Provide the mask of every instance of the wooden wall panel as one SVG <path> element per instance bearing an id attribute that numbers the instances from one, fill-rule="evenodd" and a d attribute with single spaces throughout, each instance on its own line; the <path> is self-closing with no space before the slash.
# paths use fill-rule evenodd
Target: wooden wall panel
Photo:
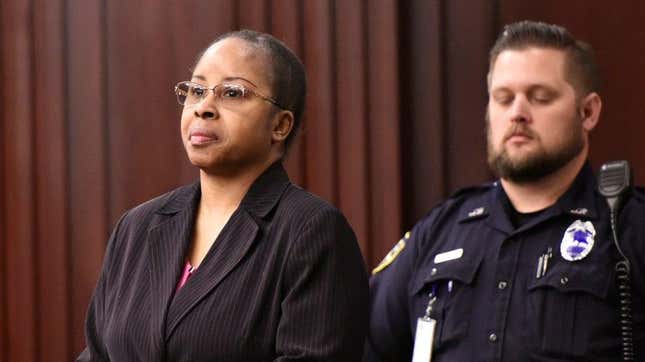
<path id="1" fill-rule="evenodd" d="M 175 83 L 180 80 L 174 77 L 174 61 L 172 56 L 164 56 L 171 48 L 169 40 L 175 28 L 166 26 L 170 23 L 170 9 L 157 0 L 137 0 L 126 2 L 107 2 L 106 33 L 105 45 L 107 53 L 106 64 L 108 77 L 106 86 L 107 106 L 108 156 L 109 160 L 110 220 L 114 221 L 126 210 L 141 202 L 163 193 L 180 183 L 177 167 L 185 158 L 180 143 L 178 113 L 179 106 L 176 102 L 172 89 Z"/>
<path id="2" fill-rule="evenodd" d="M 72 351 L 77 354 L 83 346 L 83 324 L 88 301 L 96 281 L 103 255 L 106 241 L 113 221 L 109 219 L 110 192 L 108 182 L 108 173 L 110 169 L 107 149 L 108 141 L 107 135 L 106 76 L 105 30 L 103 26 L 105 13 L 102 0 L 68 0 L 65 8 L 67 48 L 67 104 L 69 189 L 69 245 L 71 292 L 71 326 Z"/>
<path id="3" fill-rule="evenodd" d="M 105 1 L 102 23 L 102 55 L 104 62 L 102 71 L 105 76 L 105 83 L 103 87 L 105 102 L 105 132 L 104 139 L 108 170 L 106 186 L 110 193 L 108 209 L 108 220 L 114 220 L 133 204 L 162 191 L 160 187 L 169 180 L 159 179 L 151 180 L 153 175 L 158 175 L 162 170 L 155 166 L 154 151 L 159 152 L 162 147 L 169 149 L 165 123 L 167 117 L 162 111 L 168 102 L 153 102 L 153 98 L 158 100 L 163 88 L 169 86 L 161 82 L 150 79 L 148 69 L 154 69 L 158 74 L 157 80 L 166 79 L 166 74 L 160 69 L 159 64 L 164 62 L 165 56 L 148 63 L 145 58 L 148 49 L 154 48 L 158 50 L 164 42 L 163 29 L 155 29 L 161 32 L 154 42 L 146 42 L 146 23 L 151 17 L 164 18 L 164 12 L 157 8 L 149 12 L 146 6 L 154 5 L 154 1 L 149 3 L 144 0 L 125 1 Z M 172 164 L 172 153 L 161 150 L 163 157 L 167 160 L 167 164 Z"/>
<path id="4" fill-rule="evenodd" d="M 370 255 L 370 248 L 368 241 L 377 236 L 370 233 L 369 197 L 370 183 L 368 175 L 368 136 L 369 125 L 367 115 L 367 56 L 364 41 L 367 36 L 367 27 L 364 10 L 365 2 L 337 0 L 334 3 L 335 13 L 334 26 L 338 35 L 335 42 L 335 63 L 336 75 L 334 91 L 334 101 L 336 105 L 337 139 L 338 205 L 346 215 L 356 234 L 364 256 Z"/>
<path id="5" fill-rule="evenodd" d="M 496 34 L 493 29 L 494 2 L 486 0 L 458 0 L 445 2 L 445 14 L 446 26 L 443 32 L 445 36 L 445 77 L 444 84 L 446 95 L 446 135 L 448 142 L 443 150 L 447 153 L 448 190 L 449 194 L 460 188 L 485 181 L 491 178 L 486 161 L 485 112 L 487 101 L 486 73 L 488 69 L 487 54 Z"/>
<path id="6" fill-rule="evenodd" d="M 374 0 L 366 9 L 368 38 L 366 39 L 367 49 L 368 89 L 367 96 L 369 127 L 369 166 L 370 192 L 371 248 L 368 258 L 374 261 L 383 257 L 401 235 L 401 206 L 400 155 L 399 106 L 399 72 L 391 71 L 399 66 L 398 55 L 399 48 L 396 29 L 398 29 L 398 9 L 394 0 Z"/>
<path id="7" fill-rule="evenodd" d="M 0 362 L 4 362 L 8 361 L 8 334 L 7 305 L 8 300 L 6 286 L 6 279 L 8 272 L 6 266 L 5 257 L 7 255 L 8 245 L 5 225 L 6 215 L 6 208 L 5 195 L 8 190 L 5 186 L 6 165 L 9 161 L 6 157 L 5 140 L 5 124 L 4 120 L 6 105 L 3 101 L 0 101 L 0 141 L 3 141 L 0 145 Z M 0 31 L 4 33 L 3 20 L 6 13 L 6 4 L 0 3 Z M 7 41 L 6 37 L 0 36 L 0 49 L 4 52 L 8 49 L 5 45 Z M 5 73 L 5 61 L 0 61 L 0 73 L 3 77 Z M 4 87 L 0 87 L 0 99 L 5 99 L 4 94 Z"/>
<path id="8" fill-rule="evenodd" d="M 257 31 L 266 32 L 270 31 L 271 15 L 273 14 L 269 10 L 269 0 L 240 0 L 236 3 L 238 8 L 237 12 L 238 22 L 238 28 L 252 29 Z"/>
<path id="9" fill-rule="evenodd" d="M 67 135 L 65 106 L 66 102 L 65 72 L 64 35 L 63 19 L 64 13 L 63 0 L 39 0 L 34 3 L 33 38 L 34 49 L 33 56 L 34 89 L 32 102 L 34 106 L 35 166 L 36 222 L 35 228 L 36 268 L 37 291 L 36 296 L 38 327 L 37 341 L 40 361 L 63 361 L 69 359 L 72 347 L 69 336 L 72 331 L 70 321 L 71 306 L 70 301 L 71 276 L 69 272 L 70 263 L 68 237 L 67 178 Z"/>
<path id="10" fill-rule="evenodd" d="M 5 157 L 6 153 L 4 147 L 0 147 L 1 152 L 0 157 L 0 190 L 3 190 L 0 193 L 0 257 L 0 285 L 0 362 L 8 361 L 8 329 L 7 308 L 8 296 L 7 298 L 6 281 L 8 272 L 6 266 L 5 257 L 7 254 L 7 236 L 4 223 L 6 218 L 5 211 L 5 200 L 4 193 L 8 190 L 5 186 L 4 178 L 5 170 Z M 0 140 L 4 140 L 4 123 L 0 127 Z M 0 114 L 4 114 L 2 106 L 0 106 Z M 2 96 L 2 92 L 0 92 L 0 97 Z M 3 15 L 0 12 L 0 17 Z M 0 72 L 2 72 L 1 67 Z"/>
<path id="11" fill-rule="evenodd" d="M 5 247 L 6 289 L 6 302 L 7 341 L 6 358 L 10 361 L 36 361 L 39 355 L 37 335 L 36 278 L 36 270 L 34 266 L 36 259 L 34 222 L 36 213 L 36 200 L 33 192 L 34 172 L 34 150 L 35 144 L 34 133 L 33 110 L 30 104 L 34 91 L 32 68 L 33 51 L 32 36 L 30 25 L 31 16 L 29 4 L 24 2 L 3 3 L 1 24 L 2 28 L 3 59 L 2 78 L 5 90 L 2 101 L 4 132 L 2 143 L 4 158 L 4 185 L 5 233 L 7 243 Z"/>
<path id="12" fill-rule="evenodd" d="M 305 148 L 306 166 L 305 184 L 309 190 L 334 203 L 337 199 L 336 170 L 335 165 L 337 158 L 335 146 L 336 122 L 335 118 L 336 112 L 333 96 L 335 77 L 335 71 L 333 62 L 334 52 L 335 32 L 333 28 L 334 9 L 328 1 L 322 0 L 312 0 L 303 3 L 303 31 L 306 35 L 303 51 L 303 60 L 307 68 L 309 84 L 306 108 L 306 121 L 303 125 L 303 134 L 306 144 Z"/>
<path id="13" fill-rule="evenodd" d="M 181 78 L 175 76 L 179 69 L 174 53 L 169 50 L 168 43 L 177 29 L 168 26 L 172 21 L 174 7 L 168 7 L 168 2 L 156 0 L 144 0 L 139 20 L 140 31 L 143 36 L 142 43 L 146 46 L 139 46 L 135 49 L 142 58 L 141 79 L 147 93 L 149 89 L 157 89 L 147 97 L 143 97 L 150 106 L 143 108 L 135 102 L 123 106 L 120 110 L 125 115 L 135 115 L 136 120 L 131 122 L 131 116 L 120 118 L 123 122 L 119 123 L 121 134 L 115 127 L 110 149 L 114 151 L 118 149 L 135 151 L 139 155 L 131 160 L 121 172 L 129 175 L 128 184 L 139 184 L 137 188 L 131 189 L 132 195 L 124 199 L 130 202 L 121 206 L 131 209 L 133 200 L 139 203 L 166 192 L 173 188 L 196 179 L 198 174 L 193 168 L 189 178 L 182 178 L 178 168 L 189 163 L 183 149 L 180 133 L 180 116 L 181 106 L 177 103 L 174 91 L 174 84 L 188 78 L 185 72 Z M 212 36 L 216 30 L 212 24 L 202 24 L 204 36 Z M 128 73 L 121 74 L 115 61 L 111 61 L 113 68 L 111 74 L 122 77 L 132 76 Z M 155 130 L 154 137 L 125 137 L 129 135 L 145 134 L 151 128 Z M 118 94 L 118 84 L 110 84 L 115 87 L 109 89 L 110 96 Z M 121 190 L 123 185 L 115 184 L 110 186 L 114 191 Z M 191 28 L 187 26 L 183 33 L 185 39 Z M 180 65 L 184 70 L 193 64 L 189 63 Z M 119 18 L 120 11 L 109 19 Z M 190 49 L 193 57 L 197 50 Z"/>
<path id="14" fill-rule="evenodd" d="M 462 187 L 482 182 L 492 177 L 486 164 L 486 142 L 484 116 L 487 99 L 486 80 L 488 50 L 494 39 L 495 2 L 485 0 L 417 1 L 404 2 L 401 6 L 402 18 L 408 20 L 402 24 L 402 72 L 404 88 L 400 91 L 404 101 L 401 120 L 403 161 L 403 198 L 404 202 L 403 225 L 408 229 L 442 199 Z"/>
<path id="15" fill-rule="evenodd" d="M 406 231 L 448 193 L 448 158 L 445 151 L 448 142 L 445 122 L 447 110 L 444 72 L 446 68 L 444 53 L 445 46 L 444 41 L 444 1 L 410 1 L 401 3 L 402 17 L 410 20 L 401 24 L 401 64 L 402 88 L 400 92 L 402 101 L 401 119 L 402 145 L 402 199 L 405 206 L 403 210 L 403 226 Z"/>
<path id="16" fill-rule="evenodd" d="M 8 344 L 7 340 L 8 336 L 7 305 L 8 301 L 6 287 L 6 277 L 8 273 L 5 260 L 8 245 L 5 224 L 6 217 L 5 212 L 6 205 L 5 198 L 5 193 L 9 190 L 5 186 L 5 177 L 7 160 L 6 159 L 6 151 L 4 146 L 5 134 L 5 123 L 0 121 L 0 140 L 4 141 L 0 148 L 0 240 L 0 362 L 4 362 L 8 360 Z M 3 102 L 0 102 L 0 114 L 4 118 L 4 113 L 5 106 Z M 0 74 L 4 74 L 4 62 L 0 62 Z M 0 86 L 0 99 L 4 99 L 3 92 Z M 0 20 L 3 14 L 2 7 L 0 4 Z M 3 39 L 0 39 L 0 46 L 3 50 Z"/>

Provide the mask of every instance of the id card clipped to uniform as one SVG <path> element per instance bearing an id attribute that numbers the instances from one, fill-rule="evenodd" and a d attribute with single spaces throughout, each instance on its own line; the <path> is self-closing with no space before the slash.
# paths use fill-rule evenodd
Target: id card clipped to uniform
<path id="1" fill-rule="evenodd" d="M 436 325 L 436 320 L 430 317 L 433 305 L 436 300 L 435 292 L 437 288 L 433 287 L 433 289 L 429 296 L 429 300 L 424 317 L 418 319 L 417 323 L 413 353 L 412 362 L 431 362 L 432 358 L 433 343 Z"/>
<path id="2" fill-rule="evenodd" d="M 418 319 L 417 323 L 412 362 L 431 362 L 434 337 L 436 325 L 436 319 L 422 317 Z"/>

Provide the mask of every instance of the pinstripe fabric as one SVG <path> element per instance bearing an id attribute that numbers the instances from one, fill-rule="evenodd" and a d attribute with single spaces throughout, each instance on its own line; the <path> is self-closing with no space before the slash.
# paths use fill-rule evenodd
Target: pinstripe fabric
<path id="1" fill-rule="evenodd" d="M 224 228 L 196 272 L 174 296 L 190 237 L 200 193 L 199 183 L 177 189 L 128 211 L 117 224 L 109 241 L 102 272 L 89 308 L 86 325 L 87 348 L 78 358 L 82 361 L 245 361 L 359 361 L 367 326 L 368 283 L 363 261 L 353 232 L 343 216 L 332 206 L 290 183 L 281 163 L 276 163 L 257 179 Z"/>

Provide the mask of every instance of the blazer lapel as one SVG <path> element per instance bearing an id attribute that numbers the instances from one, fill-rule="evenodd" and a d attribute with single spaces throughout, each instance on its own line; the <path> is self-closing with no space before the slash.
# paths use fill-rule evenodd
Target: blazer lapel
<path id="1" fill-rule="evenodd" d="M 255 240 L 259 228 L 255 221 L 244 211 L 238 208 L 220 234 L 195 273 L 176 296 L 169 307 L 167 325 L 166 339 L 170 338 L 173 331 L 186 314 L 227 276 L 240 261 L 247 252 Z"/>
<path id="2" fill-rule="evenodd" d="M 279 161 L 271 166 L 254 182 L 237 209 L 233 214 L 219 235 L 199 267 L 191 278 L 179 292 L 169 306 L 167 324 L 166 340 L 168 340 L 181 320 L 228 275 L 240 263 L 255 241 L 261 239 L 261 231 L 264 224 L 263 220 L 277 204 L 281 196 L 290 183 L 287 175 Z"/>
<path id="3" fill-rule="evenodd" d="M 200 193 L 199 184 L 197 183 L 181 190 L 156 212 L 158 217 L 149 229 L 147 242 L 150 249 L 150 260 L 149 267 L 151 287 L 151 334 L 153 345 L 160 353 L 164 354 L 164 336 L 166 328 L 166 320 L 168 307 L 175 291 L 177 280 L 184 264 L 185 253 L 189 243 Z"/>

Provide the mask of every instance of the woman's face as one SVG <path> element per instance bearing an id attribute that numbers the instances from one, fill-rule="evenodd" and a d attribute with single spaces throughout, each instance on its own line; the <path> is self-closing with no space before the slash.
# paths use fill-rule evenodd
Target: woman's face
<path id="1" fill-rule="evenodd" d="M 226 38 L 211 46 L 198 62 L 192 75 L 191 82 L 210 88 L 217 86 L 222 93 L 207 91 L 207 96 L 197 103 L 184 106 L 181 117 L 181 133 L 183 143 L 190 161 L 204 172 L 211 174 L 230 175 L 272 162 L 275 157 L 275 125 L 279 117 L 280 110 L 269 102 L 253 94 L 252 92 L 273 98 L 269 76 L 270 68 L 264 54 L 245 41 L 237 38 Z M 252 91 L 243 96 L 236 85 Z"/>

